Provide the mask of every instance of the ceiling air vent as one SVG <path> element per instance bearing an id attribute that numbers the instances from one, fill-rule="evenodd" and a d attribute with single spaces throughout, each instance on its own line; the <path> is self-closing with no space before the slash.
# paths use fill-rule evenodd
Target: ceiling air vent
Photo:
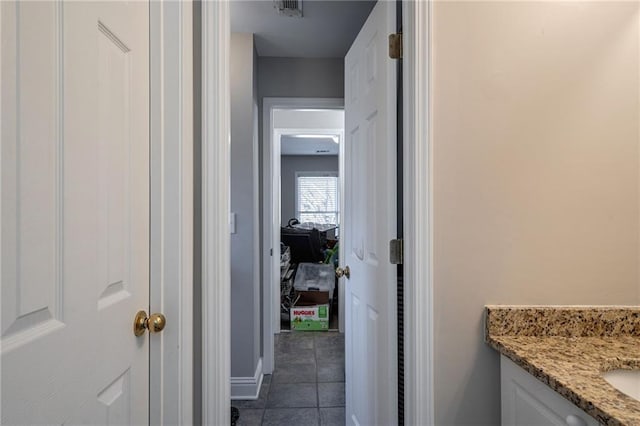
<path id="1" fill-rule="evenodd" d="M 280 15 L 288 16 L 293 17 L 303 17 L 302 8 L 302 0 L 274 0 L 274 6 Z"/>

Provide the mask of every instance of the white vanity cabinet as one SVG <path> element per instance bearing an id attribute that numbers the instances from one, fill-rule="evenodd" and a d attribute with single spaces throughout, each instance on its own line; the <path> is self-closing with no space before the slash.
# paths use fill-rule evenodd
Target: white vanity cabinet
<path id="1" fill-rule="evenodd" d="M 502 425 L 515 426 L 598 426 L 599 422 L 575 405 L 564 398 L 503 355 L 501 355 L 501 392 L 502 414 Z"/>

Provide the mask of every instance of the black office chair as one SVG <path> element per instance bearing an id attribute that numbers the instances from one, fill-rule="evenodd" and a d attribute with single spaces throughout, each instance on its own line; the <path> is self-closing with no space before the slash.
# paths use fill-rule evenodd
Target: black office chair
<path id="1" fill-rule="evenodd" d="M 291 253 L 291 259 L 292 263 L 311 262 L 311 263 L 322 262 L 324 259 L 324 254 L 322 248 L 322 243 L 319 230 L 315 229 L 309 230 L 285 227 L 281 227 L 281 242 L 285 245 L 290 247 Z"/>

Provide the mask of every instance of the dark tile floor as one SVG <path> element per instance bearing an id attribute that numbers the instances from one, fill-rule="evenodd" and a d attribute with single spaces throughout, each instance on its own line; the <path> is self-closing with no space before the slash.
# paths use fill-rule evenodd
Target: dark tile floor
<path id="1" fill-rule="evenodd" d="M 275 348 L 275 369 L 273 375 L 265 375 L 258 400 L 247 401 L 232 400 L 232 405 L 239 408 L 240 416 L 236 426 L 283 425 L 312 426 L 343 426 L 345 421 L 344 350 L 344 335 L 336 332 L 295 332 L 276 335 Z"/>

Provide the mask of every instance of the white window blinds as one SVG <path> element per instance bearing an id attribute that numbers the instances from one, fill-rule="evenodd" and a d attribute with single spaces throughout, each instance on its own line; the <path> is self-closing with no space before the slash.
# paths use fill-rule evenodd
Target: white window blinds
<path id="1" fill-rule="evenodd" d="M 338 186 L 338 179 L 337 175 L 323 174 L 310 175 L 299 173 L 296 179 L 296 211 L 298 219 L 302 222 L 312 222 L 322 224 L 338 224 L 339 201 Z"/>

